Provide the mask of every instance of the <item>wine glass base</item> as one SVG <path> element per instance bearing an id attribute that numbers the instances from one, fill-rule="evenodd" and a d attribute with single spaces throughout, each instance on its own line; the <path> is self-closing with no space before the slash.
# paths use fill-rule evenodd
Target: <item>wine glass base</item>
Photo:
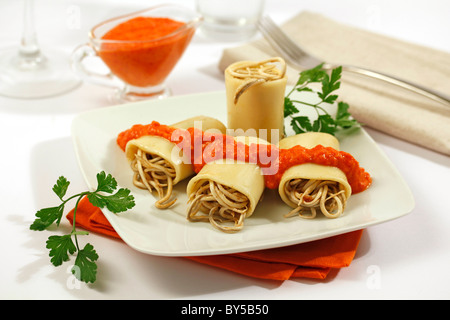
<path id="1" fill-rule="evenodd" d="M 70 66 L 69 59 L 65 53 L 55 50 L 47 50 L 37 59 L 27 58 L 19 54 L 18 48 L 5 48 L 0 51 L 0 95 L 13 98 L 21 98 L 25 99 L 42 98 L 54 96 L 69 92 L 81 84 L 81 80 L 73 73 Z"/>

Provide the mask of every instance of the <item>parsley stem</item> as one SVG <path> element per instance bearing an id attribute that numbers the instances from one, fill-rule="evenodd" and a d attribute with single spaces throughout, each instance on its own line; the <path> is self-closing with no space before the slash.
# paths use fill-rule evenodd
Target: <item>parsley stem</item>
<path id="1" fill-rule="evenodd" d="M 324 108 L 320 106 L 320 103 L 321 103 L 324 101 L 320 101 L 319 103 L 315 104 L 308 103 L 303 101 L 296 100 L 292 100 L 290 101 L 306 105 L 307 106 L 313 107 L 317 109 L 319 109 L 325 113 L 325 114 L 329 114 Z"/>
<path id="2" fill-rule="evenodd" d="M 71 200 L 77 197 L 82 197 L 91 193 L 92 192 L 87 191 L 85 192 L 79 193 L 72 196 L 71 196 L 65 200 L 61 199 L 63 203 L 61 204 L 64 205 Z"/>
<path id="3" fill-rule="evenodd" d="M 311 81 L 306 81 L 303 85 L 299 86 L 297 85 L 292 87 L 291 91 L 285 96 L 288 97 L 296 90 L 300 90 L 305 88 L 310 82 Z"/>
<path id="4" fill-rule="evenodd" d="M 71 234 L 74 236 L 76 246 L 78 251 L 80 250 L 77 238 L 76 229 L 76 214 L 78 207 L 79 203 L 83 197 L 84 195 L 84 193 L 80 193 L 75 205 L 74 209 L 73 218 L 73 226 Z"/>
<path id="5" fill-rule="evenodd" d="M 63 201 L 63 205 L 64 205 L 69 201 L 77 197 L 79 197 L 78 198 L 75 205 L 73 215 L 73 223 L 71 235 L 75 236 L 74 237 L 76 246 L 78 251 L 80 250 L 77 237 L 76 228 L 76 215 L 79 203 L 83 197 L 91 193 L 92 192 L 87 191 L 86 192 L 82 192 L 74 195 L 64 200 L 60 199 Z"/>
<path id="6" fill-rule="evenodd" d="M 287 97 L 289 97 L 294 91 L 295 89 L 296 91 L 296 87 L 294 86 L 291 90 L 286 96 Z"/>

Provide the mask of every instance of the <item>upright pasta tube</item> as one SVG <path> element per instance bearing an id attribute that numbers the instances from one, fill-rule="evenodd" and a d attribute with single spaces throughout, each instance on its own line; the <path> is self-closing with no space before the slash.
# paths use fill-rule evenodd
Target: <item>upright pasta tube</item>
<path id="1" fill-rule="evenodd" d="M 227 103 L 228 129 L 239 130 L 239 135 L 256 136 L 264 139 L 272 143 L 276 143 L 284 136 L 284 101 L 287 79 L 285 74 L 286 70 L 286 65 L 283 59 L 277 57 L 258 62 L 248 61 L 242 61 L 231 64 L 225 71 L 225 80 Z"/>
<path id="2" fill-rule="evenodd" d="M 311 219 L 316 217 L 317 212 L 320 212 L 328 218 L 336 218 L 341 216 L 345 209 L 347 201 L 352 192 L 351 187 L 347 180 L 346 176 L 339 168 L 309 163 L 293 166 L 284 172 L 279 185 L 279 194 L 283 201 L 293 209 L 284 216 L 289 217 L 297 214 L 303 218 Z M 288 137 L 281 140 L 279 144 L 280 148 L 287 149 L 297 145 L 310 149 L 318 145 L 339 150 L 339 142 L 334 136 L 324 133 L 311 132 Z"/>
<path id="3" fill-rule="evenodd" d="M 230 233 L 242 230 L 244 226 L 244 220 L 252 215 L 263 193 L 265 187 L 264 180 L 260 167 L 256 164 L 240 161 L 228 159 L 223 159 L 207 163 L 196 176 L 191 179 L 187 187 L 188 200 L 187 219 L 192 222 L 199 221 L 209 222 L 216 228 L 224 232 Z M 245 139 L 261 143 L 266 143 L 268 142 L 253 137 Z M 243 141 L 240 137 L 236 137 L 237 141 Z"/>
<path id="4" fill-rule="evenodd" d="M 146 135 L 139 138 L 131 140 L 127 143 L 125 151 L 133 173 L 133 184 L 139 188 L 146 189 L 151 193 L 156 192 L 158 199 L 155 204 L 156 207 L 162 209 L 168 208 L 176 202 L 176 198 L 172 197 L 173 187 L 177 183 L 194 174 L 193 166 L 191 162 L 190 155 L 183 154 L 183 150 L 174 143 L 163 137 L 150 135 Z M 188 119 L 171 125 L 171 127 L 182 129 L 187 129 L 200 124 L 203 131 L 216 130 L 223 134 L 226 132 L 225 125 L 218 120 L 208 117 L 201 116 Z"/>

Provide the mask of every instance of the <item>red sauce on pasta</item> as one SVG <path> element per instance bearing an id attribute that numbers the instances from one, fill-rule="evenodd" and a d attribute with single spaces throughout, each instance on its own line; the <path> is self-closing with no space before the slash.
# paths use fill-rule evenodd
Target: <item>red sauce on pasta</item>
<path id="1" fill-rule="evenodd" d="M 251 144 L 247 145 L 241 142 L 236 142 L 233 137 L 221 134 L 208 133 L 192 128 L 185 130 L 177 129 L 154 121 L 149 125 L 135 125 L 119 134 L 116 142 L 123 151 L 128 141 L 147 135 L 156 135 L 167 139 L 175 143 L 186 152 L 190 152 L 194 170 L 197 174 L 205 164 L 214 160 L 223 159 L 232 159 L 256 164 L 261 167 L 264 174 L 266 188 L 277 189 L 283 173 L 292 166 L 308 163 L 312 163 L 320 165 L 337 167 L 345 174 L 354 194 L 366 190 L 370 185 L 372 181 L 370 174 L 363 169 L 355 158 L 349 153 L 320 145 L 310 149 L 298 145 L 288 149 L 280 149 L 272 144 Z M 275 172 L 271 170 L 275 167 Z"/>

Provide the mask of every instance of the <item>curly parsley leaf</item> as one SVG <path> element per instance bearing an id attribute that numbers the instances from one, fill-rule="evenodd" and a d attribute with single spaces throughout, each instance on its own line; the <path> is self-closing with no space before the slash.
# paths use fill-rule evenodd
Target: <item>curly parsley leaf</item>
<path id="1" fill-rule="evenodd" d="M 109 174 L 108 175 L 103 171 L 97 174 L 97 187 L 96 192 L 101 192 L 112 193 L 117 187 L 117 183 L 115 179 Z"/>
<path id="2" fill-rule="evenodd" d="M 95 262 L 99 257 L 94 248 L 91 244 L 87 243 L 84 248 L 78 251 L 74 266 L 71 271 L 75 276 L 78 280 L 88 283 L 90 282 L 93 283 L 96 281 L 97 270 L 97 266 Z"/>
<path id="3" fill-rule="evenodd" d="M 59 198 L 62 199 L 66 193 L 69 185 L 70 183 L 65 177 L 61 176 L 60 176 L 55 184 L 52 189 Z"/>
<path id="4" fill-rule="evenodd" d="M 312 125 L 310 121 L 309 117 L 303 116 L 299 116 L 297 117 L 293 117 L 291 120 L 291 125 L 294 130 L 294 131 L 296 134 L 303 133 L 310 131 L 312 131 Z"/>
<path id="5" fill-rule="evenodd" d="M 331 104 L 335 102 L 338 97 L 337 95 L 331 95 L 331 92 L 332 93 L 338 89 L 339 89 L 340 85 L 340 81 L 342 69 L 342 67 L 338 67 L 334 69 L 333 69 L 330 76 L 325 76 L 322 80 L 322 92 L 318 92 L 318 96 L 322 99 L 322 102 L 330 103 Z"/>
<path id="6" fill-rule="evenodd" d="M 64 208 L 64 205 L 61 205 L 57 207 L 51 207 L 38 210 L 36 214 L 37 219 L 31 224 L 30 229 L 40 231 L 44 230 L 55 222 L 59 225 L 60 221 L 61 220 Z"/>
<path id="7" fill-rule="evenodd" d="M 314 122 L 312 127 L 312 131 L 323 132 L 331 134 L 334 134 L 336 130 L 334 119 L 328 114 L 323 114 L 325 115 L 319 115 L 317 119 Z"/>
<path id="8" fill-rule="evenodd" d="M 36 218 L 30 226 L 30 230 L 42 231 L 46 229 L 54 223 L 59 225 L 63 215 L 65 204 L 72 199 L 77 198 L 76 204 L 74 208 L 74 218 L 72 231 L 68 234 L 60 236 L 54 235 L 49 237 L 46 243 L 46 248 L 48 248 L 51 263 L 55 266 L 59 266 L 64 262 L 69 260 L 71 255 L 76 254 L 76 260 L 72 271 L 78 280 L 86 282 L 96 282 L 97 266 L 95 262 L 99 257 L 91 244 L 86 244 L 83 250 L 79 248 L 77 236 L 90 234 L 87 231 L 76 231 L 76 213 L 79 202 L 85 195 L 93 205 L 102 208 L 106 208 L 114 213 L 123 212 L 135 206 L 134 196 L 130 194 L 130 190 L 122 188 L 116 191 L 117 187 L 117 181 L 110 175 L 103 172 L 97 173 L 97 187 L 95 191 L 88 191 L 79 193 L 69 197 L 67 199 L 63 199 L 67 192 L 70 182 L 63 176 L 59 177 L 52 189 L 62 203 L 58 206 L 40 209 L 35 214 Z"/>
<path id="9" fill-rule="evenodd" d="M 46 243 L 46 248 L 50 249 L 49 257 L 51 257 L 51 261 L 54 266 L 59 266 L 64 262 L 69 260 L 69 254 L 73 254 L 77 250 L 75 245 L 72 239 L 71 234 L 65 234 L 67 235 L 59 236 L 55 235 L 49 237 Z"/>
<path id="10" fill-rule="evenodd" d="M 298 81 L 291 91 L 286 95 L 284 103 L 284 118 L 290 118 L 290 125 L 296 134 L 313 131 L 316 132 L 326 132 L 334 135 L 339 129 L 346 129 L 360 125 L 356 120 L 352 118 L 348 110 L 350 105 L 342 101 L 338 102 L 336 116 L 332 117 L 323 104 L 334 104 L 338 98 L 336 92 L 340 87 L 341 81 L 342 66 L 333 69 L 330 74 L 327 73 L 322 64 L 310 69 L 300 72 Z M 315 92 L 320 99 L 320 101 L 314 104 L 303 101 L 295 100 L 290 97 L 294 91 L 300 92 L 305 91 Z M 299 115 L 304 107 L 314 107 L 318 115 L 317 119 L 312 123 L 308 117 Z M 313 83 L 321 83 L 321 91 L 316 91 L 307 86 Z M 296 106 L 297 103 L 301 108 Z"/>
<path id="11" fill-rule="evenodd" d="M 358 123 L 355 119 L 351 118 L 351 115 L 349 111 L 348 113 L 349 106 L 347 103 L 343 102 L 339 102 L 338 105 L 336 119 L 336 125 L 342 128 L 346 129 L 358 125 Z"/>
<path id="12" fill-rule="evenodd" d="M 285 98 L 284 109 L 284 116 L 285 118 L 294 114 L 298 113 L 299 111 L 295 106 L 293 102 L 287 97 Z"/>
<path id="13" fill-rule="evenodd" d="M 97 193 L 92 193 L 88 195 L 89 201 L 95 206 L 102 208 L 106 207 L 110 212 L 117 213 L 122 212 L 132 208 L 135 204 L 133 196 L 130 196 L 130 190 L 121 188 L 115 194 L 107 196 Z"/>
<path id="14" fill-rule="evenodd" d="M 310 83 L 313 83 L 322 82 L 324 78 L 327 78 L 328 76 L 326 72 L 323 68 L 323 63 L 311 69 L 305 70 L 301 72 L 298 80 L 296 84 L 296 89 L 300 89 L 306 85 Z"/>

